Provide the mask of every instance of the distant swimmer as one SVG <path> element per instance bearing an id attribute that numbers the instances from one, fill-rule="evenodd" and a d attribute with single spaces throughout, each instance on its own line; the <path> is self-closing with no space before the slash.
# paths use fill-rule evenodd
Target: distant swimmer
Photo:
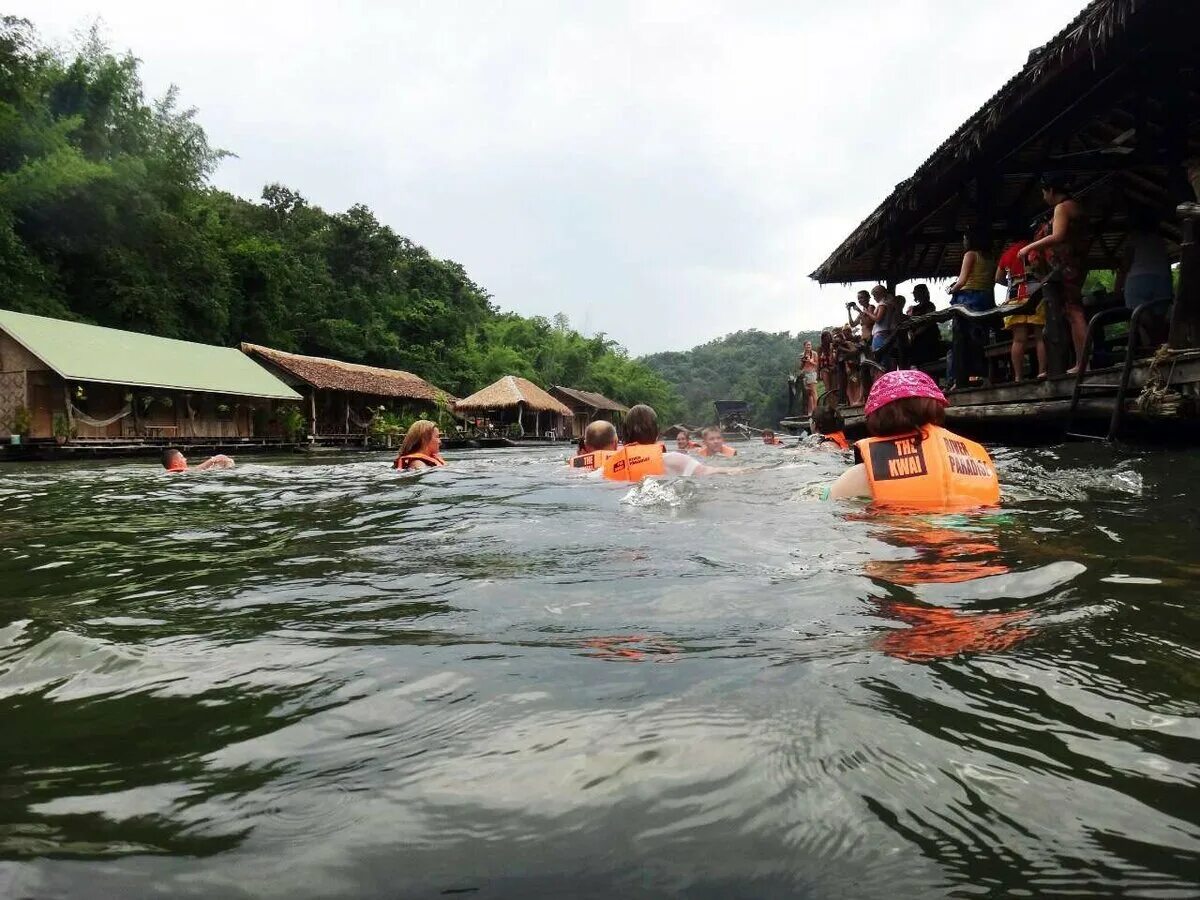
<path id="1" fill-rule="evenodd" d="M 737 451 L 725 443 L 722 433 L 718 427 L 707 427 L 702 432 L 703 445 L 699 451 L 699 455 L 705 457 L 713 457 L 717 456 L 730 457 L 735 456 Z"/>
<path id="2" fill-rule="evenodd" d="M 723 470 L 707 467 L 685 453 L 667 450 L 658 440 L 659 430 L 656 413 L 651 407 L 639 404 L 629 411 L 624 422 L 625 445 L 607 457 L 601 470 L 605 479 L 626 482 L 641 482 L 645 477 L 669 475 L 686 476 L 732 473 L 739 470 Z"/>
<path id="3" fill-rule="evenodd" d="M 877 505 L 919 511 L 956 511 L 996 505 L 1001 497 L 994 463 L 983 446 L 944 429 L 946 398 L 929 376 L 917 370 L 898 370 L 881 375 L 872 387 L 865 408 L 867 430 L 874 436 L 854 444 L 857 462 L 834 482 L 827 495 L 833 499 L 872 498 Z"/>
<path id="4" fill-rule="evenodd" d="M 581 440 L 579 453 L 568 461 L 568 465 L 577 470 L 594 471 L 603 467 L 608 458 L 618 450 L 618 436 L 615 426 L 610 422 L 603 420 L 596 420 L 589 424 Z"/>
<path id="5" fill-rule="evenodd" d="M 162 466 L 169 472 L 180 472 L 189 470 L 189 464 L 185 456 L 179 450 L 171 448 L 164 451 L 161 458 Z M 218 454 L 207 459 L 193 468 L 194 471 L 204 471 L 214 469 L 230 469 L 235 467 L 235 461 L 229 456 Z"/>
<path id="6" fill-rule="evenodd" d="M 446 466 L 446 461 L 439 455 L 440 445 L 440 434 L 437 427 L 432 421 L 422 419 L 416 421 L 408 428 L 392 468 L 400 470 L 412 470 Z"/>
<path id="7" fill-rule="evenodd" d="M 776 437 L 774 430 L 767 429 L 762 432 L 762 438 L 764 445 L 775 446 L 784 446 L 786 442 Z"/>
<path id="8" fill-rule="evenodd" d="M 677 435 L 676 441 L 677 443 L 677 450 L 682 453 L 687 453 L 694 449 L 698 449 L 703 445 L 690 439 L 690 432 L 682 429 Z"/>
<path id="9" fill-rule="evenodd" d="M 850 445 L 844 433 L 844 419 L 834 406 L 827 404 L 820 404 L 812 417 L 812 422 L 814 430 L 819 436 L 818 448 L 836 451 L 844 451 L 850 449 Z"/>

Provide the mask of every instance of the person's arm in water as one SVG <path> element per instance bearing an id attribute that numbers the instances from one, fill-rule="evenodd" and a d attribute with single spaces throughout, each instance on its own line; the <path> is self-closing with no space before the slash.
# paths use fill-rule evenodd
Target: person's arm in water
<path id="1" fill-rule="evenodd" d="M 663 455 L 663 459 L 667 474 L 674 476 L 690 477 L 697 476 L 726 475 L 740 473 L 747 470 L 740 468 L 720 468 L 703 465 L 693 457 L 674 451 L 669 451 Z"/>
<path id="2" fill-rule="evenodd" d="M 830 486 L 828 499 L 840 499 L 871 498 L 872 494 L 865 466 L 860 463 L 849 468 Z"/>
<path id="3" fill-rule="evenodd" d="M 196 467 L 197 471 L 202 471 L 212 469 L 228 469 L 236 467 L 233 459 L 225 455 L 218 454 L 211 457 Z"/>

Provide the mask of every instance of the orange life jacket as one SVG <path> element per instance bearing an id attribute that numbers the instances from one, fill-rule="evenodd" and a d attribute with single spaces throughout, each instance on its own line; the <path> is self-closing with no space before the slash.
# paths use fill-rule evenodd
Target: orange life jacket
<path id="1" fill-rule="evenodd" d="M 764 440 L 763 443 L 769 446 L 783 446 L 785 442 L 782 439 L 774 438 L 770 440 Z"/>
<path id="2" fill-rule="evenodd" d="M 720 456 L 729 457 L 735 456 L 737 451 L 727 445 L 723 445 L 717 452 Z M 698 451 L 700 456 L 709 457 L 715 455 L 708 450 L 707 446 L 702 446 L 700 450 Z"/>
<path id="3" fill-rule="evenodd" d="M 606 479 L 625 482 L 639 482 L 646 477 L 666 474 L 664 457 L 665 449 L 662 444 L 628 444 L 608 456 L 603 465 L 603 474 Z"/>
<path id="4" fill-rule="evenodd" d="M 445 460 L 438 455 L 429 455 L 417 452 L 397 457 L 393 465 L 394 469 L 406 470 L 410 469 L 413 461 L 420 461 L 431 467 L 441 467 L 446 465 Z"/>
<path id="5" fill-rule="evenodd" d="M 838 431 L 827 434 L 821 434 L 822 440 L 831 442 L 837 445 L 840 450 L 846 450 L 850 448 L 850 444 L 847 440 L 843 431 Z"/>
<path id="6" fill-rule="evenodd" d="M 599 450 L 583 452 L 568 460 L 568 465 L 574 469 L 581 469 L 587 471 L 593 471 L 604 467 L 607 459 L 619 451 Z"/>
<path id="7" fill-rule="evenodd" d="M 946 510 L 960 510 L 994 505 L 999 502 L 1000 491 L 994 465 L 987 451 L 980 445 L 938 426 L 926 425 L 919 432 L 886 438 L 869 438 L 855 443 L 856 454 L 865 466 L 875 503 L 882 506 Z"/>

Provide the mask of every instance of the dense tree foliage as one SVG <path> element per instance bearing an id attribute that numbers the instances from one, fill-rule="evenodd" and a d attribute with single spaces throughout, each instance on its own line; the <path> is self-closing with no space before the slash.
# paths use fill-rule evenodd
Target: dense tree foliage
<path id="1" fill-rule="evenodd" d="M 715 418 L 713 400 L 744 400 L 750 404 L 751 418 L 759 427 L 775 427 L 788 412 L 787 375 L 795 373 L 805 340 L 812 340 L 815 347 L 819 342 L 819 333 L 802 333 L 795 336 L 788 332 L 774 333 L 749 330 L 735 333 L 683 352 L 658 353 L 645 358 L 646 364 L 676 388 L 682 399 L 678 420 L 690 425 L 710 424 Z"/>
<path id="2" fill-rule="evenodd" d="M 0 19 L 0 296 L 5 307 L 209 343 L 257 342 L 277 348 L 409 370 L 461 396 L 509 372 L 540 382 L 601 391 L 626 403 L 650 402 L 670 418 L 678 400 L 667 382 L 604 336 L 583 337 L 564 319 L 527 318 L 495 309 L 488 294 L 455 262 L 440 259 L 380 222 L 365 205 L 328 213 L 287 187 L 273 183 L 255 203 L 212 188 L 208 180 L 226 153 L 211 147 L 192 110 L 179 110 L 174 90 L 153 104 L 145 100 L 136 58 L 114 55 L 95 35 L 78 50 L 67 54 L 42 45 L 28 21 Z"/>

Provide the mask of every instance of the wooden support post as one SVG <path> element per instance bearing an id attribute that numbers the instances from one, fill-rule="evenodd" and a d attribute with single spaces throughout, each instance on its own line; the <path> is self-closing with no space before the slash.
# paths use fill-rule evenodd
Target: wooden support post
<path id="1" fill-rule="evenodd" d="M 535 410 L 535 437 L 541 437 L 540 420 L 540 410 Z"/>
<path id="2" fill-rule="evenodd" d="M 74 417 L 70 386 L 69 381 L 64 381 L 64 389 L 65 411 L 69 428 L 71 434 L 74 434 L 76 426 Z"/>
<path id="3" fill-rule="evenodd" d="M 318 433 L 316 397 L 316 387 L 310 387 L 310 429 L 311 435 L 314 441 Z"/>
<path id="4" fill-rule="evenodd" d="M 344 398 L 345 408 L 345 418 L 344 433 L 349 436 L 350 430 L 350 407 L 349 396 L 347 393 Z"/>
<path id="5" fill-rule="evenodd" d="M 1054 278 L 1043 283 L 1043 300 L 1045 307 L 1045 324 L 1043 328 L 1047 358 L 1047 371 L 1050 377 L 1065 374 L 1068 338 L 1065 320 L 1065 305 L 1062 286 L 1060 278 L 1056 273 Z"/>
<path id="6" fill-rule="evenodd" d="M 1197 222 L 1200 217 L 1200 204 L 1186 204 L 1181 210 L 1183 235 L 1180 247 L 1179 283 L 1171 318 L 1168 345 L 1171 349 L 1180 349 L 1200 347 L 1200 248 L 1197 244 Z"/>

